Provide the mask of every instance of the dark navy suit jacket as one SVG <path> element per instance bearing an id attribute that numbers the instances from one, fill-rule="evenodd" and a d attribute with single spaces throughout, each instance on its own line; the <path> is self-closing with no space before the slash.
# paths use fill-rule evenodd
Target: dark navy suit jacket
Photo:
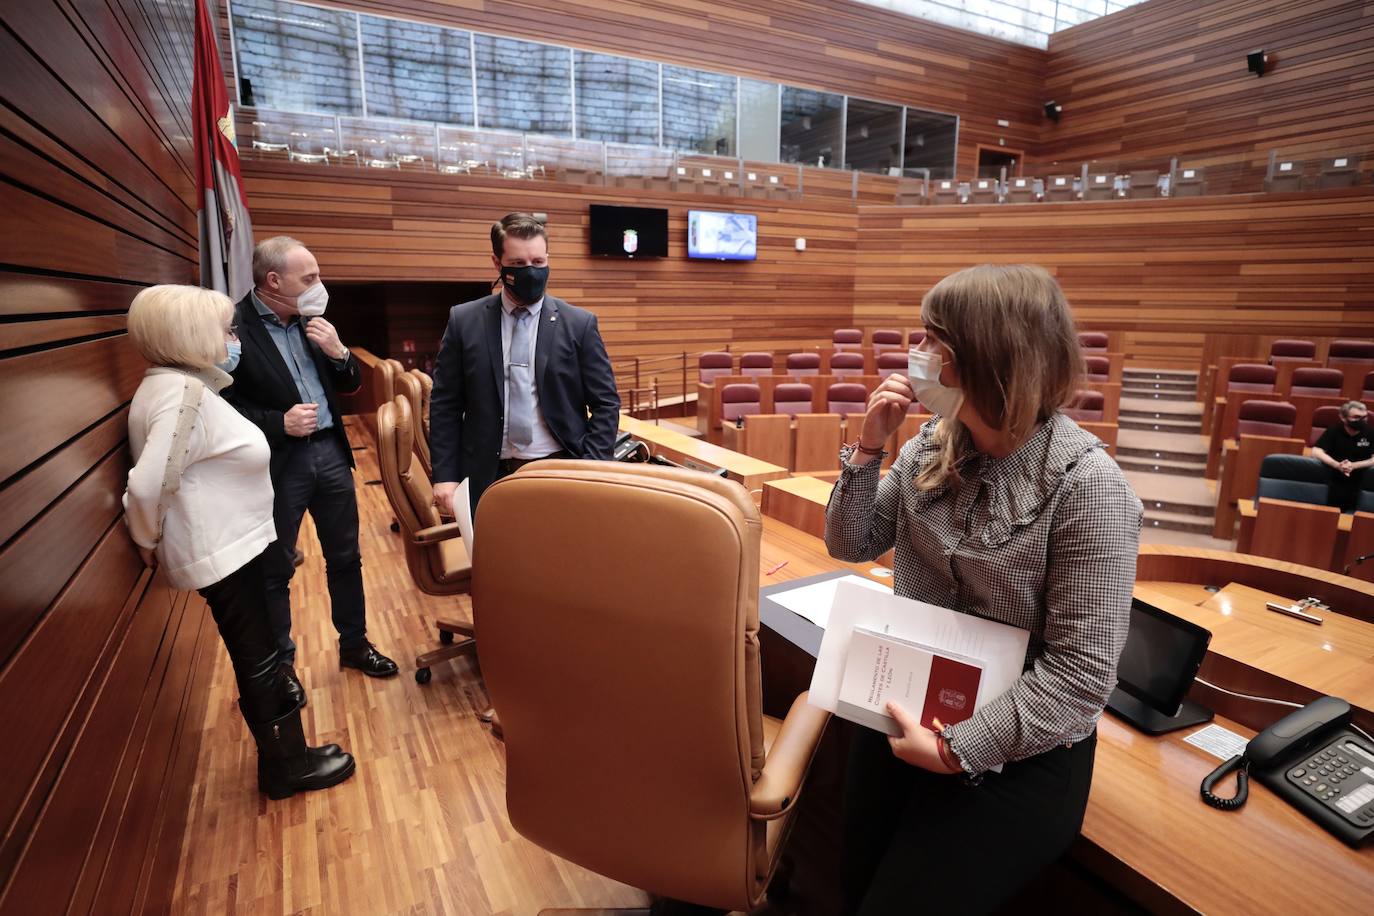
<path id="1" fill-rule="evenodd" d="M 430 405 L 430 443 L 434 482 L 459 482 L 468 478 L 473 510 L 485 489 L 497 478 L 504 424 L 505 371 L 501 330 L 501 297 L 499 293 L 452 307 L 437 359 Z M 620 402 L 611 365 L 594 314 L 546 294 L 540 312 L 535 351 L 535 377 L 539 408 L 551 432 L 566 452 L 573 458 L 610 460 L 619 423 Z"/>

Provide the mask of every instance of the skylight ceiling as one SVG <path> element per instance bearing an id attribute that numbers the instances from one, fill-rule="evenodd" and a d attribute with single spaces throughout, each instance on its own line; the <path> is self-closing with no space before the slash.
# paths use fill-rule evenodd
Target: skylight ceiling
<path id="1" fill-rule="evenodd" d="M 1143 0 L 856 0 L 862 3 L 888 9 L 911 16 L 1042 49 L 1047 48 L 1050 35 L 1060 30 L 1101 17 L 1136 4 Z"/>

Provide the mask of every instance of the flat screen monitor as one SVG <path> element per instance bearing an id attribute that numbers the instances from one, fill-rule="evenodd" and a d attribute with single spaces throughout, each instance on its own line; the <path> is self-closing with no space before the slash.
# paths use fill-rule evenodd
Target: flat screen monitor
<path id="1" fill-rule="evenodd" d="M 1118 688 L 1166 717 L 1177 715 L 1203 661 L 1212 634 L 1206 629 L 1137 599 L 1133 599 L 1127 641 L 1118 666 Z"/>
<path id="2" fill-rule="evenodd" d="M 617 206 L 591 204 L 589 210 L 591 255 L 627 258 L 665 257 L 668 253 L 668 213 L 667 209 Z"/>
<path id="3" fill-rule="evenodd" d="M 755 260 L 757 249 L 757 216 L 753 214 L 691 210 L 688 214 L 688 254 L 690 258 L 722 260 Z"/>

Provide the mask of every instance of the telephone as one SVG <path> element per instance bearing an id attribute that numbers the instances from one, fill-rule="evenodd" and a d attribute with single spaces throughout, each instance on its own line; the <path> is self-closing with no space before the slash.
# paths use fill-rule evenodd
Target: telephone
<path id="1" fill-rule="evenodd" d="M 1223 810 L 1235 810 L 1244 805 L 1248 792 L 1248 776 L 1251 771 L 1263 784 L 1352 847 L 1360 845 L 1374 833 L 1374 743 L 1351 726 L 1351 707 L 1346 701 L 1333 697 L 1322 697 L 1278 721 L 1250 741 L 1244 754 L 1233 757 L 1204 778 L 1200 791 L 1205 802 Z M 1237 770 L 1237 792 L 1234 798 L 1220 798 L 1211 791 L 1223 777 Z"/>

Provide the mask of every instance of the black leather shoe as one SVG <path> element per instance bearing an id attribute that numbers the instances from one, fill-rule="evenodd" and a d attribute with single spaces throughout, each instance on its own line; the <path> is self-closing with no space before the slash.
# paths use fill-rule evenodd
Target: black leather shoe
<path id="1" fill-rule="evenodd" d="M 394 661 L 378 652 L 371 643 L 367 642 L 358 647 L 340 650 L 340 667 L 355 668 L 372 677 L 390 677 L 398 674 L 398 667 Z"/>
<path id="2" fill-rule="evenodd" d="M 279 690 L 282 697 L 296 704 L 297 708 L 303 708 L 307 702 L 307 697 L 292 665 L 284 663 L 279 666 Z"/>

